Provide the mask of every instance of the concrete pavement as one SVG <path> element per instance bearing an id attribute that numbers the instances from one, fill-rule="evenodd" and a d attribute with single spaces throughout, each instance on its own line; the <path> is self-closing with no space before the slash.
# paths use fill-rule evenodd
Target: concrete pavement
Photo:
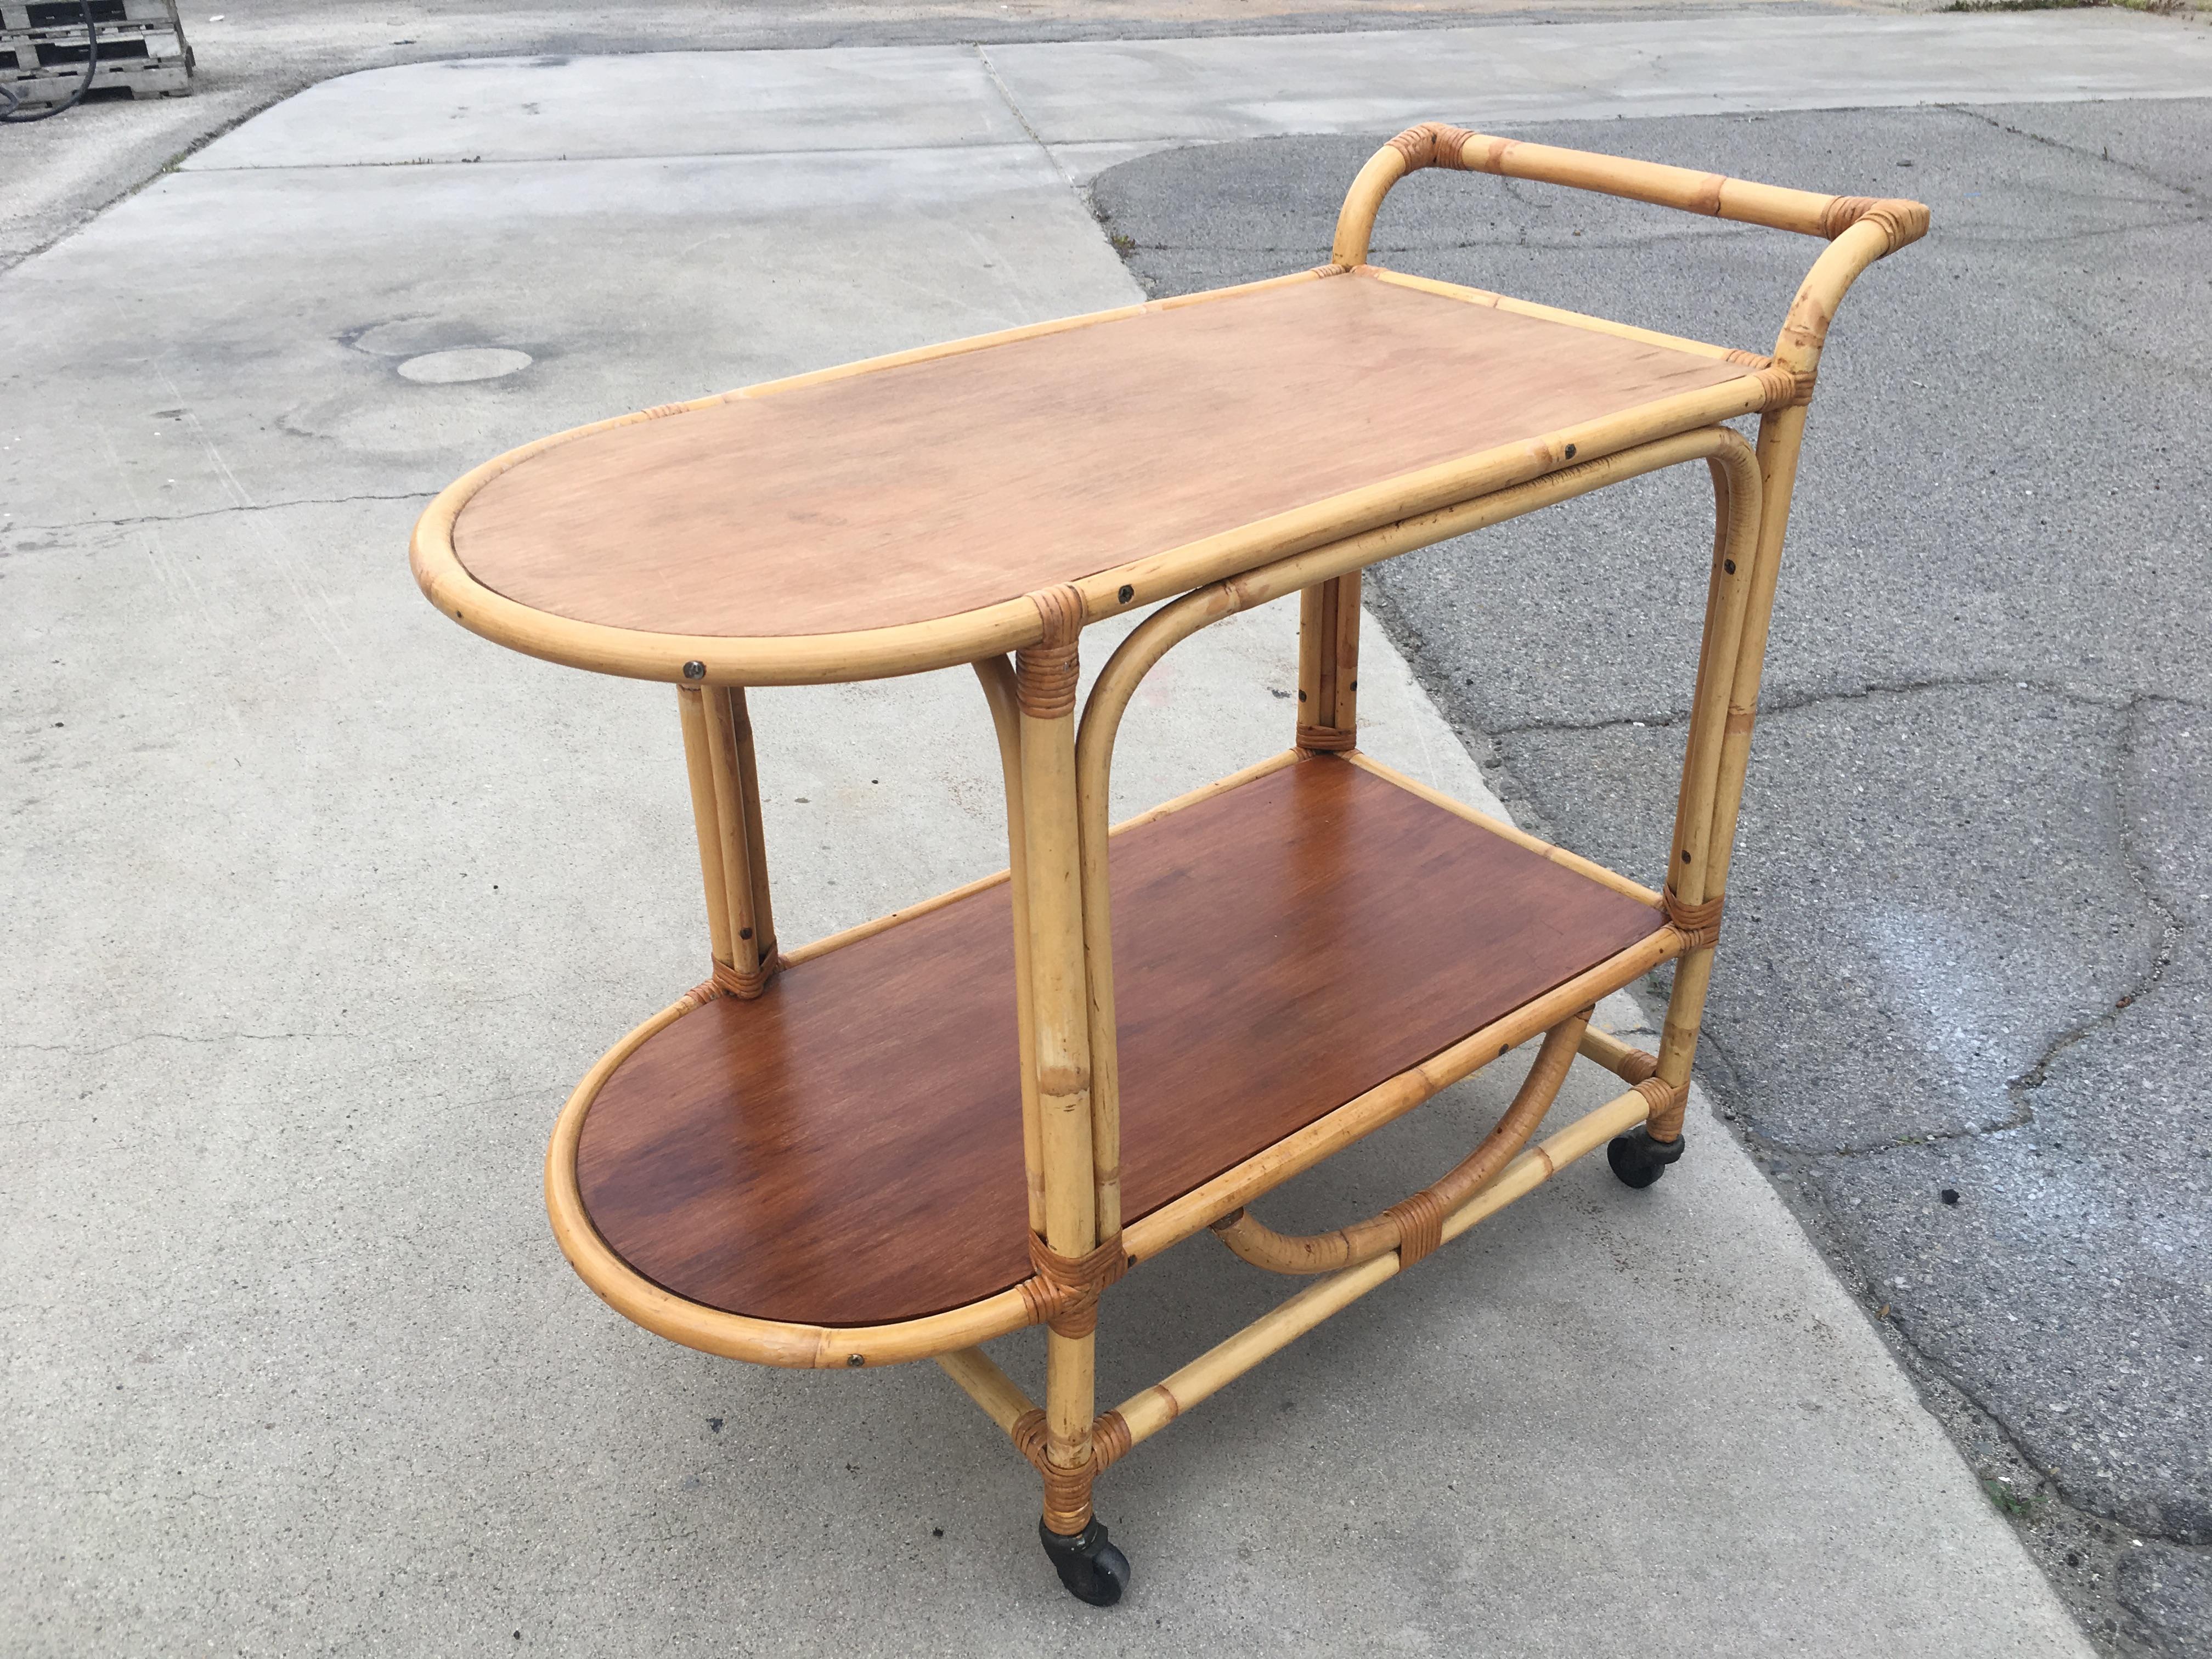
<path id="1" fill-rule="evenodd" d="M 7 127 L 0 177 L 0 268 L 48 244 L 210 139 L 302 88 L 356 70 L 475 56 L 617 55 L 689 49 L 722 51 L 1203 35 L 1231 32 L 1426 29 L 1480 16 L 1678 15 L 1737 8 L 1737 0 L 1547 0 L 1537 13 L 1526 0 L 1415 0 L 1347 6 L 1343 0 L 472 0 L 462 6 L 423 0 L 286 0 L 283 6 L 187 12 L 184 21 L 199 58 L 191 97 L 105 105 L 94 118 Z M 1826 0 L 1761 0 L 1766 10 L 1835 10 Z"/>
<path id="2" fill-rule="evenodd" d="M 974 84 L 944 65 L 945 102 L 912 112 L 913 132 L 981 131 L 844 155 L 684 154 L 682 121 L 657 153 L 416 166 L 191 167 L 0 279 L 0 294 L 49 325 L 6 371 L 9 403 L 43 415 L 0 434 L 10 727 L 5 981 L 19 1014 L 6 1110 L 18 1131 L 4 1244 L 13 1283 L 6 1560 L 0 1624 L 25 1650 L 453 1651 L 516 1640 L 565 1651 L 1029 1651 L 1074 1638 L 1106 1653 L 1461 1646 L 1508 1652 L 2080 1652 L 2079 1638 L 1888 1357 L 1744 1156 L 1709 1130 L 1692 1167 L 1639 1198 L 1586 1166 L 1213 1403 L 1114 1474 L 1101 1501 L 1140 1574 L 1128 1605 L 1103 1619 L 1064 1601 L 1027 1540 L 1031 1478 L 933 1370 L 797 1377 L 706 1360 L 624 1328 L 576 1285 L 543 1233 L 534 1175 L 552 1107 L 617 1030 L 696 977 L 702 945 L 668 695 L 510 659 L 444 623 L 411 592 L 400 550 L 420 497 L 482 454 L 574 420 L 896 346 L 1126 299 L 1133 285 L 1048 154 L 997 136 Z M 920 896 L 999 862 L 991 749 L 973 690 L 943 676 L 920 687 L 928 728 L 973 736 L 917 752 L 885 688 L 763 695 L 759 713 L 786 931 L 802 938 Z M 1290 618 L 1272 613 L 1191 645 L 1135 717 L 1120 782 L 1141 802 L 1280 744 Z M 1278 1292 L 1195 1249 L 1159 1264 L 1160 1310 L 1109 1339 L 1105 1392 L 1138 1385 Z M 1470 1086 L 1285 1195 L 1285 1224 L 1346 1214 L 1427 1176 L 1497 1101 L 1499 1080 Z M 1376 750 L 1463 794 L 1482 787 L 1449 730 L 1377 637 L 1362 709 Z M 401 375 L 402 363 L 471 348 L 527 355 L 520 373 L 447 385 Z M 680 99 L 592 99 L 599 64 L 538 68 L 630 132 Z M 474 73 L 423 68 L 391 95 L 420 111 Z"/>

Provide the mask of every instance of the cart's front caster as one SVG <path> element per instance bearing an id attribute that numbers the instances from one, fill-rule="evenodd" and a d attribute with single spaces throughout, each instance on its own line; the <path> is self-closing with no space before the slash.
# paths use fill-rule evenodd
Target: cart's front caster
<path id="1" fill-rule="evenodd" d="M 1668 1166 L 1681 1158 L 1687 1137 L 1680 1135 L 1672 1142 L 1659 1142 L 1651 1137 L 1647 1125 L 1639 1124 L 1632 1130 L 1609 1141 L 1607 1147 L 1607 1161 L 1616 1177 L 1631 1188 L 1645 1188 L 1657 1182 Z"/>
<path id="2" fill-rule="evenodd" d="M 1070 1535 L 1053 1532 L 1040 1520 L 1039 1536 L 1065 1587 L 1079 1599 L 1093 1606 L 1111 1606 L 1120 1600 L 1127 1583 L 1131 1569 L 1124 1553 L 1109 1541 L 1107 1528 L 1094 1516 L 1080 1533 Z"/>

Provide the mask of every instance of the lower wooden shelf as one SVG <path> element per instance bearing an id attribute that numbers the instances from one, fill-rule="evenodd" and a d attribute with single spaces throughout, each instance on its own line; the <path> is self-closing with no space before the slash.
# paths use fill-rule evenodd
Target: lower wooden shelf
<path id="1" fill-rule="evenodd" d="M 582 1123 L 574 1161 L 579 1190 L 593 1229 L 635 1272 L 687 1301 L 760 1318 L 831 1327 L 890 1323 L 971 1304 L 1029 1277 L 1010 900 L 1003 882 L 784 969 L 758 1000 L 712 1000 L 650 1035 L 604 1081 Z M 1110 847 L 1126 1219 L 1134 1220 L 1666 927 L 1660 912 L 1350 762 L 1327 755 L 1304 759 L 1116 834 Z"/>

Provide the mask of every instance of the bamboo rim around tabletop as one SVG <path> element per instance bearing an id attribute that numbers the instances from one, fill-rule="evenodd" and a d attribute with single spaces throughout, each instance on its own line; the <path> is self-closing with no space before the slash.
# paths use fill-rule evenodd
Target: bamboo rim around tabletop
<path id="1" fill-rule="evenodd" d="M 544 449 L 610 427 L 1224 296 L 1229 289 L 982 336 L 579 428 L 489 461 L 441 493 L 419 523 L 410 556 L 425 593 L 467 627 L 515 649 L 601 672 L 678 683 L 714 962 L 712 978 L 628 1034 L 582 1080 L 560 1115 L 545 1165 L 548 1206 L 561 1247 L 592 1289 L 628 1318 L 686 1346 L 773 1365 L 846 1368 L 935 1357 L 1043 1476 L 1047 1531 L 1066 1539 L 1089 1527 L 1093 1480 L 1127 1450 L 1301 1334 L 1617 1135 L 1677 1149 L 1722 910 L 1803 424 L 1829 326 L 1844 292 L 1869 264 L 1925 233 L 1927 210 L 1911 202 L 1821 195 L 1425 125 L 1399 136 L 1366 163 L 1346 198 L 1328 264 L 1254 288 L 1358 275 L 1740 364 L 1743 376 L 1348 492 L 1220 535 L 971 611 L 858 633 L 739 639 L 640 633 L 553 617 L 511 602 L 475 581 L 454 555 L 451 532 L 463 507 L 489 479 Z M 1121 1216 L 1118 1080 L 1106 854 L 1112 750 L 1130 696 L 1170 648 L 1218 620 L 1296 592 L 1302 597 L 1296 748 L 1131 821 L 1169 814 L 1304 757 L 1328 752 L 1651 908 L 1663 920 L 1646 938 L 1138 1218 Z M 957 1308 L 894 1323 L 848 1328 L 759 1319 L 690 1303 L 632 1271 L 595 1231 L 579 1193 L 574 1158 L 584 1118 L 605 1081 L 648 1037 L 716 996 L 759 996 L 775 973 L 1003 880 L 1012 883 L 1031 1279 Z M 1668 466 L 1703 459 L 1715 487 L 1715 540 L 1668 872 L 1656 890 L 1478 814 L 1357 752 L 1359 573 L 1375 562 Z M 868 679 L 967 662 L 978 672 L 1000 744 L 1010 830 L 1006 872 L 781 956 L 774 941 L 744 685 Z M 1375 212 L 1400 178 L 1429 166 L 1544 181 L 1826 239 L 1765 356 L 1686 340 L 1368 264 Z M 1254 1266 L 1314 1279 L 1306 1288 L 1154 1386 L 1094 1416 L 1094 1327 L 1103 1292 L 1129 1267 L 1208 1228 Z M 1247 1209 L 1255 1199 L 1525 1042 L 1542 1037 L 1540 1052 L 1492 1134 L 1451 1172 L 1379 1215 L 1304 1237 L 1276 1233 Z M 1658 1052 L 1647 1054 L 1590 1025 L 1592 1005 L 1668 959 L 1678 963 Z M 1576 1057 L 1613 1073 L 1627 1090 L 1538 1143 L 1531 1138 Z M 1047 1399 L 1036 1406 L 976 1346 L 1032 1323 L 1047 1327 Z M 1087 623 L 1166 599 L 1113 653 L 1076 720 L 1077 647 Z M 1756 449 L 1718 422 L 1759 414 Z"/>

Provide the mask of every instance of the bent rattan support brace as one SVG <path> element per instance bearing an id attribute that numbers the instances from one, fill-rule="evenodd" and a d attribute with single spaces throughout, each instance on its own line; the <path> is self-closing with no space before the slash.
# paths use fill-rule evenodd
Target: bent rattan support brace
<path id="1" fill-rule="evenodd" d="M 1123 1401 L 1098 1420 L 1117 1419 L 1109 1430 L 1101 1429 L 1097 1443 L 1126 1433 L 1130 1446 L 1141 1443 L 1188 1409 L 1397 1273 L 1404 1264 L 1393 1251 L 1324 1276 L 1170 1376 Z M 1645 1094 L 1633 1089 L 1590 1112 L 1541 1142 L 1525 1149 L 1496 1178 L 1443 1218 L 1440 1231 L 1445 1243 L 1455 1238 L 1549 1179 L 1557 1171 L 1644 1121 L 1650 1104 Z"/>
<path id="2" fill-rule="evenodd" d="M 1231 1251 L 1252 1265 L 1288 1274 L 1314 1274 L 1353 1266 L 1395 1249 L 1401 1268 L 1422 1259 L 1442 1243 L 1442 1220 L 1483 1187 L 1522 1149 L 1552 1104 L 1575 1056 L 1595 1009 L 1584 1007 L 1549 1031 L 1506 1112 L 1476 1150 L 1437 1182 L 1364 1221 L 1329 1232 L 1291 1237 L 1271 1230 L 1242 1207 L 1211 1224 Z"/>

